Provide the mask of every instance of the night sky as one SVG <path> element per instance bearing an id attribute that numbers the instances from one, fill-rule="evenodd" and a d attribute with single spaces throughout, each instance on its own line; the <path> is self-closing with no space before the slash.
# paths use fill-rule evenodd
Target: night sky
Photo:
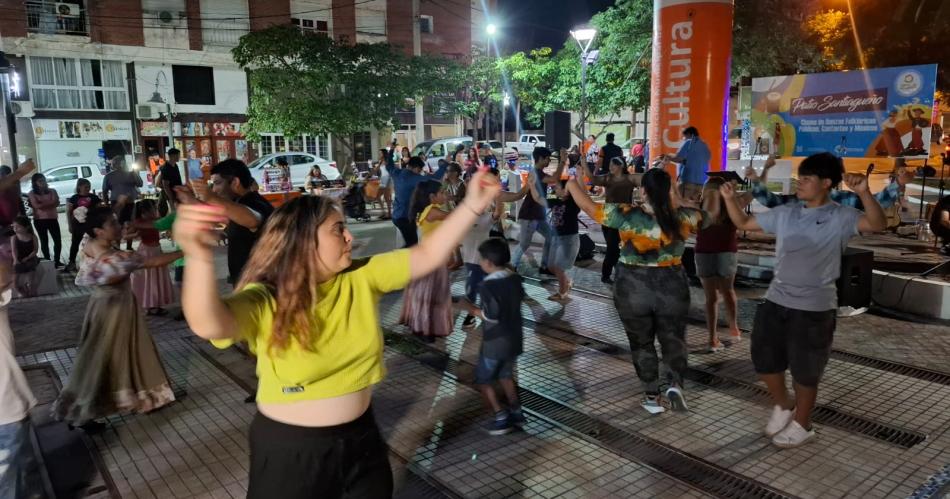
<path id="1" fill-rule="evenodd" d="M 504 38 L 499 40 L 500 48 L 507 53 L 527 50 L 544 46 L 548 46 L 556 50 L 561 47 L 569 35 L 571 28 L 587 22 L 593 14 L 605 9 L 614 3 L 614 0 L 497 0 L 498 4 L 497 23 Z"/>

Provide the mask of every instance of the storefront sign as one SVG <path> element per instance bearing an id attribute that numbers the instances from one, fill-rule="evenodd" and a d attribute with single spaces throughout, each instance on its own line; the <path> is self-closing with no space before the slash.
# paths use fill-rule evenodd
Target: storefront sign
<path id="1" fill-rule="evenodd" d="M 769 149 L 785 156 L 803 156 L 826 151 L 844 157 L 902 156 L 907 157 L 926 155 L 929 148 L 937 65 L 921 65 L 901 67 L 828 73 L 760 78 L 753 79 L 752 136 L 749 141 L 770 145 Z"/>
<path id="2" fill-rule="evenodd" d="M 132 125 L 130 121 L 94 120 L 64 120 L 34 119 L 33 123 L 35 140 L 39 141 L 62 140 L 85 140 L 94 141 L 117 140 L 132 140 Z"/>
<path id="3" fill-rule="evenodd" d="M 144 137 L 168 137 L 168 123 L 164 121 L 155 122 L 143 121 L 140 123 L 141 135 Z M 173 133 L 176 137 L 181 135 L 181 124 L 176 122 L 173 125 Z"/>

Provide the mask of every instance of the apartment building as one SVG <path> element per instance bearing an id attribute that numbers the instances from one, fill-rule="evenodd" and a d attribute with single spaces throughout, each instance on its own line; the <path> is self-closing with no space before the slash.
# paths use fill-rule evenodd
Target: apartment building
<path id="1" fill-rule="evenodd" d="M 249 96 L 247 75 L 233 62 L 230 52 L 244 34 L 276 24 L 291 24 L 349 42 L 388 42 L 412 53 L 412 0 L 65 0 L 0 0 L 0 47 L 15 67 L 18 81 L 15 103 L 18 156 L 36 158 L 42 170 L 65 164 L 98 163 L 117 154 L 126 154 L 131 162 L 135 153 L 162 152 L 169 146 L 169 111 L 174 144 L 186 155 L 207 165 L 232 156 L 249 161 L 260 155 L 281 151 L 306 151 L 331 160 L 335 153 L 331 136 L 285 136 L 276 131 L 253 145 L 243 135 Z M 422 51 L 464 60 L 473 42 L 482 44 L 483 0 L 425 0 L 421 2 Z M 452 135 L 461 130 L 459 124 L 430 101 L 425 121 L 427 137 Z M 374 129 L 355 136 L 357 161 L 371 159 L 381 141 Z M 412 110 L 397 113 L 400 121 L 412 123 Z"/>

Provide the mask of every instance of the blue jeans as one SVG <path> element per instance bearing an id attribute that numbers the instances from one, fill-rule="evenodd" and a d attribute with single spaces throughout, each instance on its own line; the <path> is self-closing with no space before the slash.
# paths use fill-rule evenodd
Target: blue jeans
<path id="1" fill-rule="evenodd" d="M 477 304 L 479 287 L 486 276 L 486 274 L 479 264 L 465 263 L 465 267 L 468 273 L 467 276 L 465 291 L 465 295 L 469 302 L 473 304 Z"/>
<path id="2" fill-rule="evenodd" d="M 32 445 L 29 435 L 30 423 L 29 418 L 12 423 L 0 425 L 0 499 L 16 499 L 43 496 L 42 490 L 38 490 L 39 483 L 30 484 L 29 471 L 34 465 L 34 459 Z"/>
<path id="3" fill-rule="evenodd" d="M 540 266 L 543 267 L 548 267 L 549 255 L 551 251 L 553 230 L 546 220 L 519 220 L 520 227 L 518 245 L 513 252 L 511 263 L 513 267 L 517 269 L 525 252 L 531 245 L 533 236 L 535 232 L 540 232 L 545 239 Z"/>

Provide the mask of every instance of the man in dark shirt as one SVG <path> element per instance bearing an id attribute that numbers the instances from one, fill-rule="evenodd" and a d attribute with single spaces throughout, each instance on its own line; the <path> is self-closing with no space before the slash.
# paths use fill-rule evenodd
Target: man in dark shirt
<path id="1" fill-rule="evenodd" d="M 212 186 L 210 192 L 203 181 L 192 181 L 196 194 L 205 202 L 223 207 L 229 220 L 225 233 L 228 238 L 228 259 L 229 281 L 233 286 L 237 283 L 264 224 L 273 211 L 273 206 L 258 193 L 250 190 L 253 180 L 249 169 L 242 161 L 235 159 L 227 159 L 213 166 L 211 170 Z"/>
<path id="2" fill-rule="evenodd" d="M 183 184 L 178 164 L 180 157 L 180 151 L 175 148 L 170 148 L 167 153 L 167 161 L 159 170 L 159 182 L 158 186 L 161 188 L 164 200 L 169 203 L 169 207 L 173 210 L 177 199 L 175 192 L 175 188 Z"/>
<path id="3" fill-rule="evenodd" d="M 614 133 L 608 133 L 606 136 L 606 142 L 608 143 L 601 148 L 597 162 L 597 174 L 602 175 L 607 174 L 612 159 L 616 157 L 623 158 L 623 150 L 614 143 L 615 137 Z"/>
<path id="4" fill-rule="evenodd" d="M 542 274 L 553 275 L 548 268 L 548 261 L 552 243 L 553 230 L 547 220 L 547 204 L 546 197 L 549 184 L 553 183 L 560 178 L 564 165 L 563 161 L 554 175 L 549 175 L 544 172 L 551 160 L 551 151 L 545 147 L 536 147 L 533 152 L 534 168 L 528 179 L 529 187 L 529 194 L 523 201 L 518 213 L 519 231 L 519 241 L 512 257 L 512 264 L 515 269 L 519 267 L 522 257 L 532 243 L 534 233 L 539 232 L 544 236 L 545 240 L 539 271 Z M 566 151 L 562 151 L 561 157 L 562 161 L 566 155 Z"/>
<path id="5" fill-rule="evenodd" d="M 416 221 L 411 218 L 409 213 L 412 194 L 418 184 L 428 180 L 441 180 L 445 174 L 448 163 L 442 164 L 432 176 L 425 176 L 421 174 L 426 162 L 418 157 L 409 158 L 406 168 L 397 168 L 392 158 L 395 145 L 395 140 L 388 154 L 386 168 L 394 183 L 396 196 L 394 201 L 392 214 L 393 222 L 402 235 L 404 242 L 404 247 L 409 247 L 417 244 L 418 240 Z"/>

